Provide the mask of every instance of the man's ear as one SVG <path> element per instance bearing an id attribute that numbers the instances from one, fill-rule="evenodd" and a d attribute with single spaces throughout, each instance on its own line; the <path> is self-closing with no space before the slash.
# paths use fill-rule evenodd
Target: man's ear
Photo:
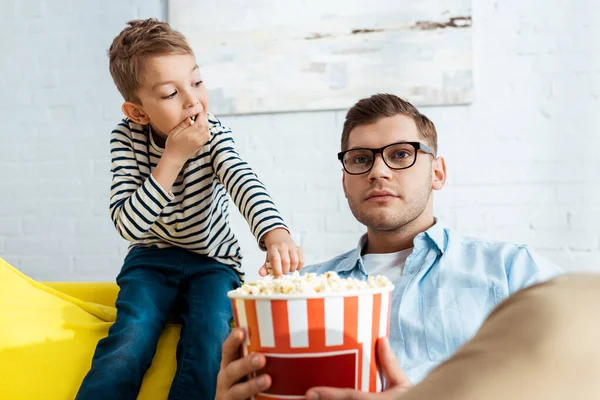
<path id="1" fill-rule="evenodd" d="M 145 125 L 149 124 L 150 120 L 146 114 L 141 106 L 132 102 L 127 101 L 122 104 L 122 111 L 128 118 L 136 123 L 141 125 Z"/>
<path id="2" fill-rule="evenodd" d="M 439 157 L 433 160 L 432 167 L 432 190 L 441 190 L 444 186 L 446 181 L 447 173 L 445 161 L 443 157 Z"/>
<path id="3" fill-rule="evenodd" d="M 348 197 L 347 194 L 345 178 L 345 172 L 342 168 L 342 185 L 345 197 L 347 198 Z"/>

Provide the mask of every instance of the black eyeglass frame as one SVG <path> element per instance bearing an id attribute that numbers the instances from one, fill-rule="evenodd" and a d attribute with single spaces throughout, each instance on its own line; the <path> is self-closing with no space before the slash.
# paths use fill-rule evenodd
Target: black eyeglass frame
<path id="1" fill-rule="evenodd" d="M 374 149 L 370 148 L 355 148 L 343 151 L 338 153 L 337 156 L 341 163 L 346 173 L 353 175 L 361 175 L 370 172 L 373 167 L 377 154 L 380 154 L 382 159 L 387 167 L 393 170 L 401 170 L 410 168 L 416 163 L 418 150 L 431 155 L 435 158 L 435 154 L 433 150 L 420 142 L 401 141 L 390 144 L 383 147 Z M 383 153 L 388 148 L 400 144 L 407 144 L 412 146 L 415 150 L 414 158 L 411 164 L 405 167 L 398 168 L 392 167 L 388 164 Z M 344 163 L 344 157 L 347 153 L 357 150 L 367 150 L 371 152 L 373 157 L 372 160 L 371 165 L 366 171 L 358 173 L 349 172 Z"/>

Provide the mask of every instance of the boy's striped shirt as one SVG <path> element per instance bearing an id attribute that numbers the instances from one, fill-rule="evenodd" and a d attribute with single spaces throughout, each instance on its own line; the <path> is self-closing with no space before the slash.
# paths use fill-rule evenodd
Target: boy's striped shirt
<path id="1" fill-rule="evenodd" d="M 211 137 L 208 143 L 184 165 L 170 192 L 163 189 L 151 174 L 157 165 L 164 150 L 155 144 L 148 126 L 139 125 L 125 118 L 112 132 L 110 142 L 112 162 L 111 166 L 112 180 L 110 199 L 110 214 L 118 232 L 134 246 L 147 246 L 154 245 L 160 247 L 178 246 L 213 258 L 234 268 L 241 274 L 241 256 L 239 244 L 228 222 L 228 193 L 248 223 L 252 232 L 263 249 L 262 237 L 270 230 L 281 227 L 287 228 L 266 189 L 248 164 L 241 159 L 235 147 L 230 128 L 223 127 L 217 118 L 208 114 Z"/>

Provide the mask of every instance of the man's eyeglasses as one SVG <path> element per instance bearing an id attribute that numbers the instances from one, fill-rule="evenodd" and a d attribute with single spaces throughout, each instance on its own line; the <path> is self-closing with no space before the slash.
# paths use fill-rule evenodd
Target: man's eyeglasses
<path id="1" fill-rule="evenodd" d="M 338 153 L 338 158 L 342 163 L 344 170 L 349 174 L 354 175 L 358 175 L 366 173 L 372 169 L 376 155 L 381 154 L 384 162 L 390 169 L 399 170 L 410 168 L 415 164 L 419 150 L 431 155 L 435 157 L 433 150 L 419 142 L 398 142 L 377 149 L 363 148 L 355 148 Z"/>

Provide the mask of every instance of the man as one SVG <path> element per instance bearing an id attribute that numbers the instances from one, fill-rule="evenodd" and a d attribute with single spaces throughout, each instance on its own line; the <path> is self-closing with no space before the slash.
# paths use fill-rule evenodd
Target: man
<path id="1" fill-rule="evenodd" d="M 551 278 L 561 273 L 557 266 L 539 257 L 527 247 L 486 241 L 464 237 L 446 227 L 433 217 L 433 191 L 442 189 L 446 180 L 446 165 L 443 158 L 437 156 L 437 135 L 434 124 L 409 103 L 393 95 L 379 94 L 359 101 L 348 111 L 342 132 L 341 151 L 338 156 L 343 166 L 342 185 L 352 213 L 368 229 L 356 248 L 325 263 L 306 267 L 303 271 L 321 273 L 335 270 L 340 276 L 366 279 L 367 275 L 385 275 L 394 282 L 390 320 L 390 345 L 411 382 L 417 383 L 422 380 L 432 368 L 448 358 L 474 335 L 487 315 L 499 302 L 520 289 Z"/>

